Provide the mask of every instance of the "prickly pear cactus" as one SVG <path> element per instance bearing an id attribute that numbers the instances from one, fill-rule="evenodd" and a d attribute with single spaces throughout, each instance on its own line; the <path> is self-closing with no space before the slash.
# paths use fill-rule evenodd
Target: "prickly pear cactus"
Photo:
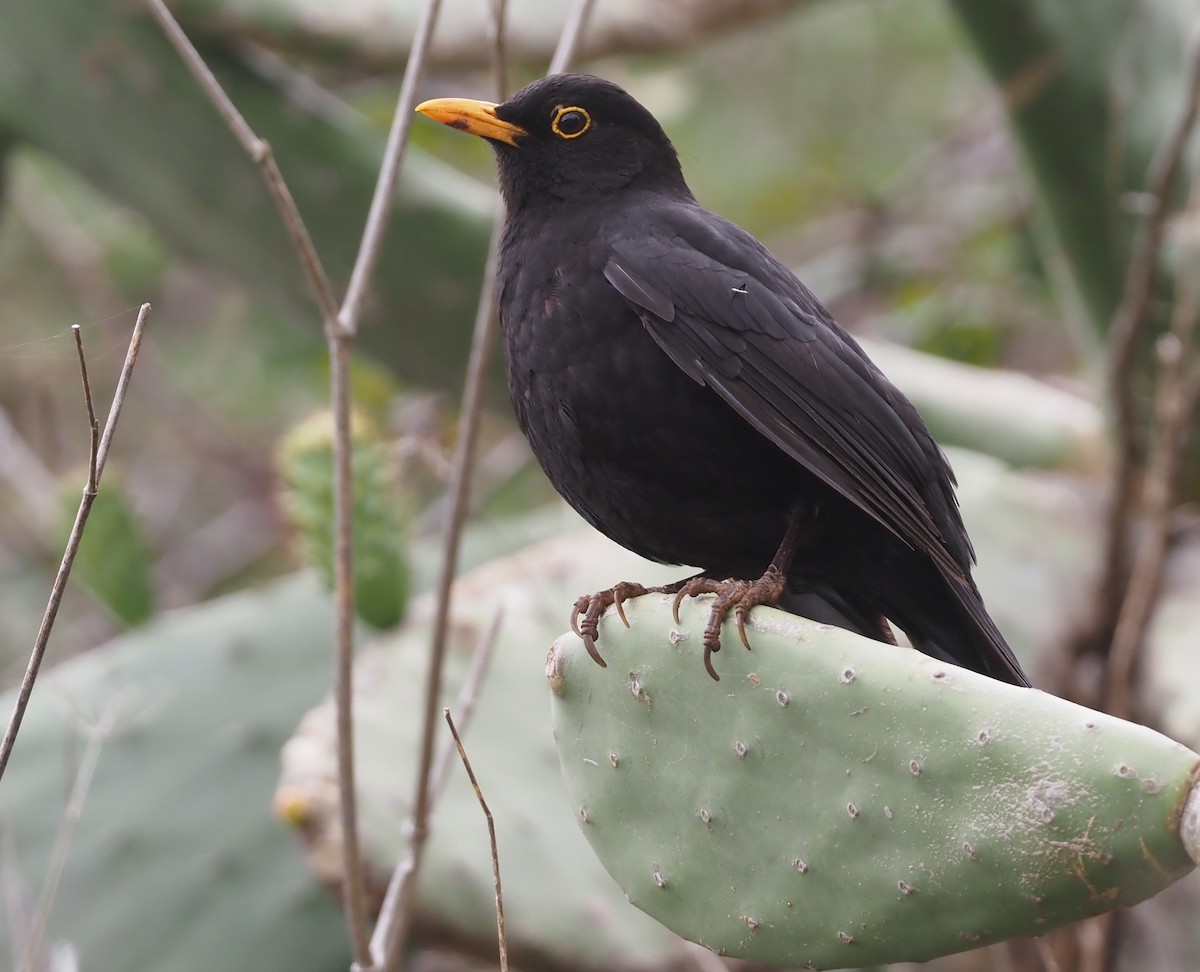
<path id="1" fill-rule="evenodd" d="M 56 943 L 68 943 L 87 972 L 191 972 L 195 970 L 321 972 L 346 968 L 349 960 L 340 911 L 302 868 L 288 834 L 270 817 L 269 807 L 280 747 L 302 710 L 327 687 L 332 610 L 314 578 L 306 575 L 163 616 L 115 641 L 42 673 L 1 787 L 10 837 L 4 865 L 10 905 L 0 919 L 0 955 L 17 957 L 25 947 L 38 891 L 55 859 L 66 802 L 88 742 L 85 725 L 112 722 L 68 852 L 62 878 L 46 919 L 45 953 Z M 15 690 L 0 695 L 0 711 L 11 712 Z M 50 968 L 40 950 L 30 968 Z M 27 968 L 15 958 L 5 968 Z"/>
<path id="2" fill-rule="evenodd" d="M 379 629 L 392 627 L 402 619 L 410 588 L 403 500 L 387 445 L 366 417 L 355 413 L 352 422 L 354 480 L 355 604 L 358 615 L 367 623 Z M 332 417 L 328 412 L 319 412 L 291 430 L 280 445 L 277 464 L 283 485 L 282 508 L 296 531 L 303 559 L 316 568 L 328 587 L 333 576 Z"/>
<path id="3" fill-rule="evenodd" d="M 547 662 L 560 758 L 579 823 L 600 859 L 633 903 L 684 936 L 729 956 L 814 969 L 927 959 L 1020 935 L 1037 935 L 1056 925 L 1142 900 L 1178 879 L 1194 866 L 1180 838 L 1180 820 L 1200 756 L 1159 734 L 1032 690 L 1008 686 L 913 652 L 760 608 L 752 616 L 750 653 L 743 649 L 733 626 L 727 624 L 715 683 L 705 674 L 699 654 L 708 600 L 683 605 L 683 624 L 674 625 L 668 599 L 647 596 L 626 604 L 632 628 L 608 616 L 599 639 L 608 669 L 596 667 L 574 635 L 558 639 Z"/>

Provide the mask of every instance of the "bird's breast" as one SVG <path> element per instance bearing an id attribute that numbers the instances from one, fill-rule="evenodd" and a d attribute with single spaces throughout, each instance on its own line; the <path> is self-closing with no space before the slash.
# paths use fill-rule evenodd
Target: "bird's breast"
<path id="1" fill-rule="evenodd" d="M 500 315 L 506 350 L 509 391 L 520 426 L 553 486 L 592 524 L 623 545 L 653 559 L 704 566 L 738 557 L 766 563 L 777 544 L 790 502 L 787 483 L 799 478 L 798 467 L 745 423 L 712 390 L 690 378 L 657 345 L 633 308 L 606 280 L 602 270 L 610 255 L 603 245 L 542 234 L 502 251 L 499 284 Z M 688 447 L 703 429 L 710 448 Z M 741 529 L 731 528 L 730 518 L 737 517 Z"/>

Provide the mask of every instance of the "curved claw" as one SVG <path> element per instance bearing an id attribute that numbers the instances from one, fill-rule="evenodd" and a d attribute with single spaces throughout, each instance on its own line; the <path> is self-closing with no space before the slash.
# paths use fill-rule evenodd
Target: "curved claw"
<path id="1" fill-rule="evenodd" d="M 623 609 L 624 598 L 620 596 L 616 596 L 614 599 L 614 603 L 618 616 L 627 628 L 631 627 Z"/>
<path id="2" fill-rule="evenodd" d="M 719 646 L 715 649 L 705 645 L 703 660 L 705 669 L 714 681 L 720 681 L 719 676 L 712 665 L 711 656 L 715 650 L 719 650 Z"/>
<path id="3" fill-rule="evenodd" d="M 748 638 L 745 628 L 745 623 L 750 610 L 739 605 L 735 613 L 738 630 L 740 638 L 747 651 L 752 650 Z"/>
<path id="4" fill-rule="evenodd" d="M 685 584 L 676 594 L 672 602 L 672 608 L 673 618 L 676 624 L 680 623 L 679 609 L 683 598 L 689 594 Z"/>
<path id="5" fill-rule="evenodd" d="M 579 624 L 579 619 L 580 615 L 584 614 L 590 605 L 591 598 L 587 596 L 580 596 L 574 603 L 570 617 L 570 625 L 573 632 L 579 637 L 583 637 Z"/>
<path id="6" fill-rule="evenodd" d="M 593 636 L 589 634 L 585 634 L 581 636 L 585 647 L 588 653 L 594 662 L 602 668 L 608 668 L 607 664 L 597 649 Z"/>

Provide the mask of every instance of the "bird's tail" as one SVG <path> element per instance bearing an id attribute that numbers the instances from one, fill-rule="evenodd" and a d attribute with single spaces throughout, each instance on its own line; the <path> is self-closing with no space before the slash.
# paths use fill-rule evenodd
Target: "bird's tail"
<path id="1" fill-rule="evenodd" d="M 828 577 L 816 581 L 798 571 L 789 574 L 789 585 L 777 605 L 783 610 L 859 633 L 872 639 L 895 643 L 887 620 L 901 628 L 915 648 L 930 656 L 1022 687 L 1032 684 L 988 612 L 974 583 L 968 578 L 945 578 L 931 561 L 911 557 L 904 565 L 905 582 L 897 584 L 894 576 L 874 579 L 859 572 L 852 583 L 837 584 Z"/>
<path id="2" fill-rule="evenodd" d="M 927 654 L 1019 686 L 1030 686 L 1031 682 L 988 612 L 978 590 L 969 578 L 945 578 L 939 574 L 939 582 L 919 586 L 922 603 L 895 608 L 889 615 L 905 632 L 915 647 Z M 937 569 L 930 565 L 931 573 Z"/>

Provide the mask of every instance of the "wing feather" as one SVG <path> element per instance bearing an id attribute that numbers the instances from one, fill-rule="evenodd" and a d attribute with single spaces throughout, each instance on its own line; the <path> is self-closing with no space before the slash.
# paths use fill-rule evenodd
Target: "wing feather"
<path id="1" fill-rule="evenodd" d="M 758 431 L 906 543 L 929 554 L 947 575 L 965 578 L 973 557 L 954 498 L 950 468 L 909 402 L 886 379 L 803 284 L 745 232 L 698 209 L 699 215 L 673 213 L 673 225 L 614 242 L 604 276 L 634 307 L 657 344 L 692 378 L 711 387 Z"/>

